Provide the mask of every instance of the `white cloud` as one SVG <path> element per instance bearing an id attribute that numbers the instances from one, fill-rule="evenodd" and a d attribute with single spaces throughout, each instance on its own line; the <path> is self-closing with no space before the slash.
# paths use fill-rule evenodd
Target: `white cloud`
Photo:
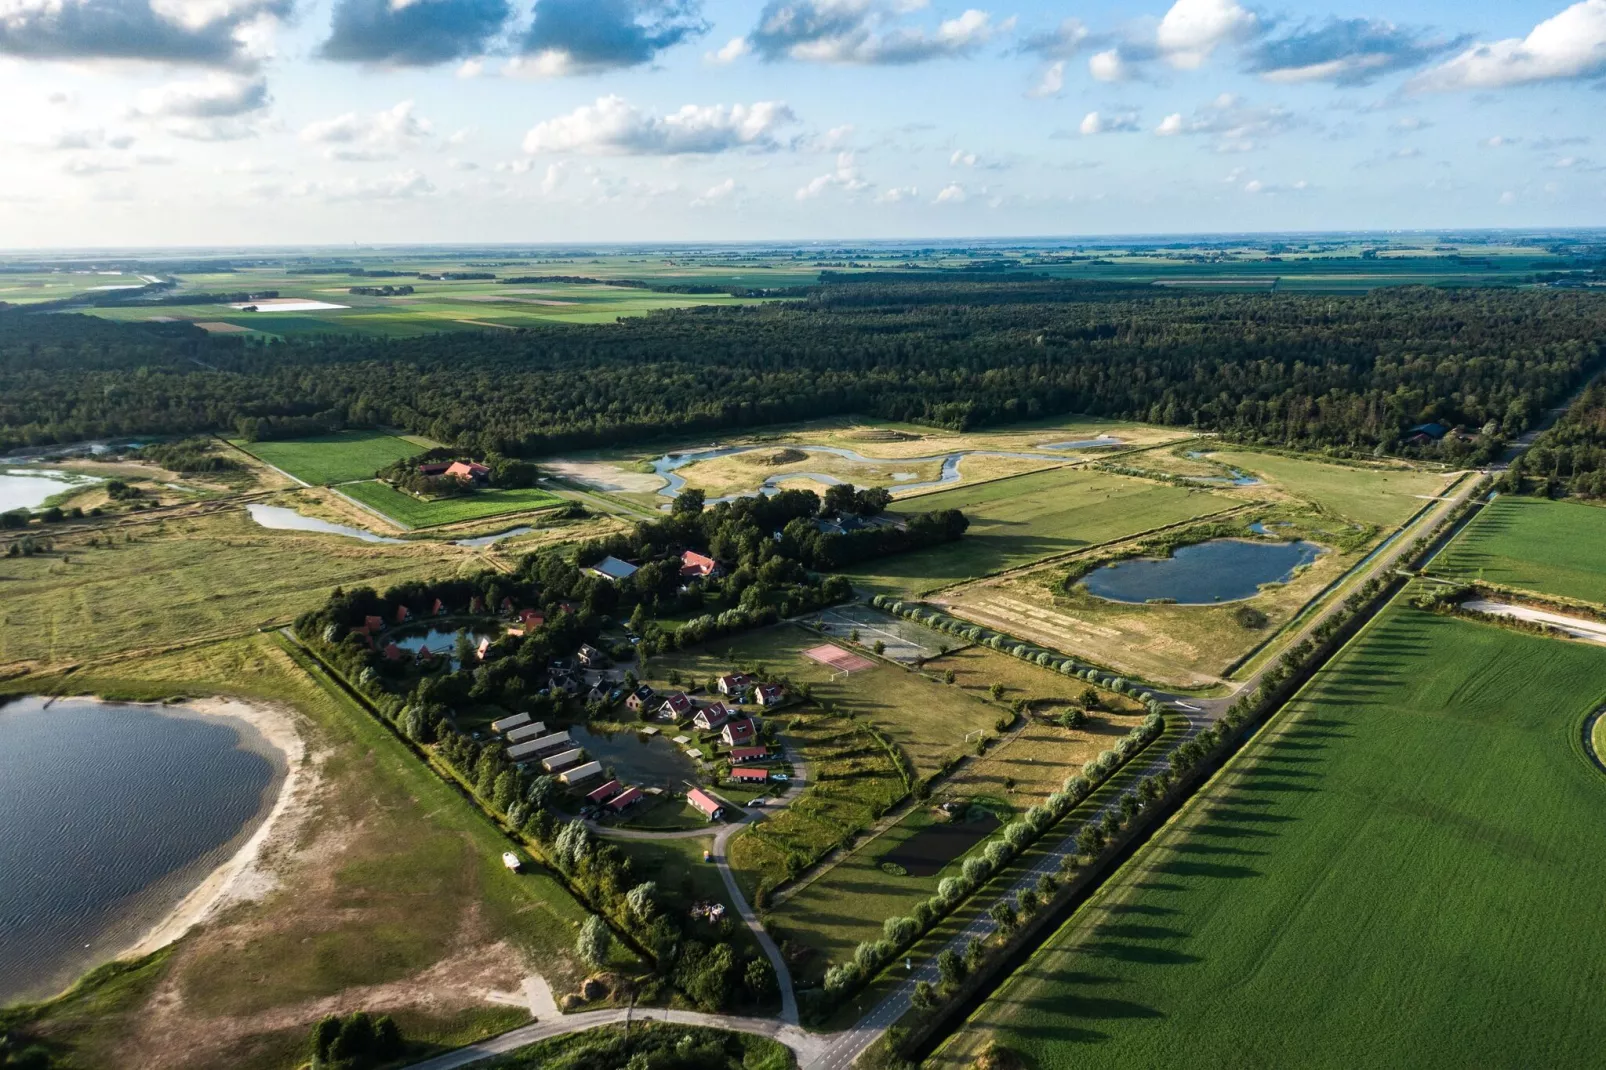
<path id="1" fill-rule="evenodd" d="M 1431 121 L 1412 116 L 1413 117 L 1404 117 L 1391 124 L 1391 129 L 1396 132 L 1404 133 L 1420 131 L 1434 125 Z"/>
<path id="2" fill-rule="evenodd" d="M 704 59 L 708 62 L 722 65 L 732 63 L 751 52 L 751 45 L 746 37 L 737 37 L 732 39 L 716 51 L 705 53 Z"/>
<path id="3" fill-rule="evenodd" d="M 1079 132 L 1085 136 L 1113 133 L 1133 132 L 1139 129 L 1138 113 L 1129 111 L 1113 114 L 1105 114 L 1098 111 L 1091 111 L 1086 114 L 1079 126 Z"/>
<path id="4" fill-rule="evenodd" d="M 237 117 L 265 109 L 271 101 L 265 80 L 259 77 L 245 77 L 223 74 L 213 74 L 198 80 L 173 82 L 141 92 L 132 111 L 134 116 L 153 119 L 210 120 Z"/>
<path id="5" fill-rule="evenodd" d="M 836 170 L 816 177 L 797 190 L 795 195 L 798 200 L 805 200 L 815 198 L 832 188 L 839 188 L 849 193 L 857 193 L 869 188 L 870 184 L 862 178 L 856 166 L 854 154 L 850 152 L 843 152 L 838 155 Z"/>
<path id="6" fill-rule="evenodd" d="M 1411 82 L 1411 88 L 1421 90 L 1489 89 L 1548 81 L 1584 78 L 1606 73 L 1606 0 L 1580 0 L 1556 15 L 1537 24 L 1527 36 L 1477 44 Z"/>
<path id="7" fill-rule="evenodd" d="M 1168 63 L 1179 69 L 1196 69 L 1221 45 L 1245 39 L 1259 30 L 1259 20 L 1255 14 L 1232 0 L 1176 0 L 1156 29 L 1156 44 Z"/>
<path id="8" fill-rule="evenodd" d="M 1261 147 L 1265 139 L 1287 131 L 1297 125 L 1293 114 L 1279 107 L 1258 108 L 1249 106 L 1234 95 L 1224 93 L 1189 117 L 1174 113 L 1166 116 L 1153 131 L 1158 136 L 1203 135 L 1213 137 L 1218 152 L 1244 152 Z"/>
<path id="9" fill-rule="evenodd" d="M 941 189 L 935 199 L 935 204 L 962 203 L 967 199 L 968 194 L 963 186 L 953 182 Z"/>
<path id="10" fill-rule="evenodd" d="M 1064 88 L 1065 60 L 1060 60 L 1053 63 L 1042 72 L 1038 79 L 1027 92 L 1027 96 L 1033 98 L 1044 98 L 1058 96 Z"/>
<path id="11" fill-rule="evenodd" d="M 1089 74 L 1097 81 L 1111 83 L 1125 80 L 1129 73 L 1119 50 L 1114 48 L 1096 53 L 1088 59 Z"/>
<path id="12" fill-rule="evenodd" d="M 1159 136 L 1175 136 L 1184 132 L 1185 122 L 1182 113 L 1172 113 L 1163 118 L 1160 124 L 1155 128 L 1154 133 Z"/>
<path id="13" fill-rule="evenodd" d="M 366 161 L 393 159 L 402 151 L 428 138 L 432 130 L 431 122 L 414 114 L 414 101 L 405 100 L 384 111 L 365 115 L 353 112 L 307 124 L 300 132 L 299 137 L 304 143 L 330 146 L 325 152 L 331 160 Z"/>
<path id="14" fill-rule="evenodd" d="M 65 173 L 78 177 L 90 177 L 106 173 L 119 172 L 129 170 L 126 164 L 86 158 L 74 158 L 63 164 L 62 169 Z"/>
<path id="15" fill-rule="evenodd" d="M 978 161 L 978 157 L 976 153 L 963 150 L 955 150 L 950 157 L 950 166 L 959 166 L 974 167 Z"/>
<path id="16" fill-rule="evenodd" d="M 731 200 L 737 192 L 738 187 L 733 177 L 728 177 L 721 182 L 710 187 L 690 203 L 694 207 L 711 207 Z"/>
<path id="17" fill-rule="evenodd" d="M 541 193 L 546 196 L 552 196 L 564 184 L 570 166 L 568 161 L 558 161 L 548 165 L 544 174 L 540 187 Z M 517 161 L 522 164 L 529 161 Z"/>
<path id="18" fill-rule="evenodd" d="M 1259 179 L 1251 179 L 1242 186 L 1243 193 L 1250 195 L 1276 196 L 1281 194 L 1300 193 L 1307 191 L 1309 187 L 1308 181 L 1300 180 L 1288 185 L 1269 183 Z"/>
<path id="19" fill-rule="evenodd" d="M 467 80 L 480 77 L 484 72 L 485 66 L 483 60 L 477 59 L 469 59 L 461 63 L 455 73 L 458 78 Z"/>
<path id="20" fill-rule="evenodd" d="M 769 101 L 745 105 L 685 105 L 678 111 L 662 117 L 645 113 L 614 94 L 560 117 L 536 124 L 523 139 L 526 153 L 573 152 L 589 154 L 646 155 L 710 154 L 741 149 L 766 149 L 775 147 L 774 130 L 797 119 L 785 103 Z"/>
<path id="21" fill-rule="evenodd" d="M 888 188 L 875 198 L 878 203 L 891 204 L 900 203 L 918 198 L 919 192 L 918 187 L 911 186 Z"/>
<path id="22" fill-rule="evenodd" d="M 1501 193 L 1498 199 L 1499 205 L 1510 205 L 1516 203 L 1517 197 L 1514 191 L 1508 190 Z"/>
<path id="23" fill-rule="evenodd" d="M 898 65 L 972 54 L 996 35 L 1013 29 L 1013 18 L 996 24 L 989 13 L 973 8 L 940 22 L 933 31 L 904 25 L 899 21 L 927 6 L 923 1 L 894 0 L 774 0 L 763 8 L 757 28 L 744 40 L 764 60 L 789 59 L 808 62 L 869 65 Z"/>
<path id="24" fill-rule="evenodd" d="M 436 192 L 436 187 L 418 171 L 410 169 L 381 178 L 372 180 L 352 181 L 344 185 L 330 188 L 326 195 L 329 201 L 362 200 L 403 200 L 427 196 Z"/>
<path id="25" fill-rule="evenodd" d="M 1503 135 L 1495 135 L 1485 139 L 1479 143 L 1481 146 L 1489 148 L 1497 148 L 1508 147 L 1520 143 L 1521 138 Z"/>

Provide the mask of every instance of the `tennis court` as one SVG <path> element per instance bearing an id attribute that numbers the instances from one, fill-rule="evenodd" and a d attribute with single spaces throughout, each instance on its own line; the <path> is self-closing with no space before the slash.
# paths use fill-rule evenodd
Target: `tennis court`
<path id="1" fill-rule="evenodd" d="M 803 650 L 804 656 L 828 667 L 837 672 L 857 672 L 875 667 L 875 662 L 860 655 L 854 654 L 833 644 L 824 644 Z"/>

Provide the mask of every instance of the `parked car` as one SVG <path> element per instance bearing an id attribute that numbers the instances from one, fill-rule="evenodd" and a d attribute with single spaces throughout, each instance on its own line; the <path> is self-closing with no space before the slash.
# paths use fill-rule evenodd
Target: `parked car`
<path id="1" fill-rule="evenodd" d="M 789 774 L 778 772 L 771 772 L 770 779 L 775 782 L 784 783 L 789 782 Z"/>

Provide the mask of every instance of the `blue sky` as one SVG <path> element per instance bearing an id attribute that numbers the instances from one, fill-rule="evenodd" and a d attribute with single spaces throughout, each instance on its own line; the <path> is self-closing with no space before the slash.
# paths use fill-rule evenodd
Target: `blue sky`
<path id="1" fill-rule="evenodd" d="M 740 240 L 1601 225 L 1606 222 L 1606 0 L 1545 3 L 1189 0 L 1101 4 L 838 0 L 0 0 L 0 154 L 0 247 L 385 242 Z"/>

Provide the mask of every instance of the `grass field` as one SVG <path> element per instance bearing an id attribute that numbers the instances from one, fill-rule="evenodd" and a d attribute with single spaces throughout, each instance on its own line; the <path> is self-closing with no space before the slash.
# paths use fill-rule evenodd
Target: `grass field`
<path id="1" fill-rule="evenodd" d="M 569 952 L 585 910 L 541 870 L 514 876 L 499 861 L 506 842 L 482 814 L 436 777 L 373 719 L 303 670 L 273 637 L 257 636 L 77 673 L 68 679 L 11 680 L 8 689 L 27 691 L 62 689 L 139 700 L 220 693 L 293 706 L 310 753 L 301 810 L 266 853 L 274 880 L 263 899 L 235 906 L 118 982 L 46 1007 L 42 1027 L 47 1036 L 74 1049 L 74 1065 L 287 1068 L 301 1064 L 310 1025 L 334 1005 L 394 1012 L 406 1037 L 435 1045 L 459 1044 L 528 1019 L 523 1011 L 486 1002 L 489 989 L 516 990 L 523 976 L 538 968 L 560 993 L 579 978 Z"/>
<path id="2" fill-rule="evenodd" d="M 322 485 L 371 479 L 377 471 L 400 459 L 422 453 L 427 447 L 410 440 L 378 432 L 350 431 L 303 439 L 250 442 L 232 441 L 233 445 L 309 484 Z"/>
<path id="3" fill-rule="evenodd" d="M 551 507 L 562 503 L 562 499 L 537 488 L 484 488 L 466 496 L 426 501 L 397 490 L 379 480 L 345 484 L 339 488 L 341 492 L 410 528 L 426 528 Z"/>
<path id="4" fill-rule="evenodd" d="M 700 682 L 730 671 L 733 666 L 765 665 L 775 674 L 788 676 L 797 684 L 810 684 L 816 705 L 872 724 L 905 752 L 921 778 L 934 773 L 962 748 L 965 734 L 976 729 L 991 730 L 1003 708 L 932 681 L 911 670 L 880 662 L 873 668 L 833 681 L 830 668 L 803 657 L 801 652 L 826 640 L 823 636 L 800 627 L 783 625 L 739 637 L 732 642 L 714 640 L 705 651 L 670 653 L 652 661 L 655 678 L 674 668 Z"/>
<path id="5" fill-rule="evenodd" d="M 1215 493 L 1147 482 L 1113 474 L 1075 469 L 1055 469 L 958 489 L 919 495 L 895 502 L 890 511 L 906 515 L 933 510 L 960 508 L 971 520 L 970 528 L 958 543 L 878 560 L 850 573 L 855 582 L 878 593 L 909 597 L 1004 569 L 1230 508 L 1237 503 Z"/>
<path id="6" fill-rule="evenodd" d="M 483 565 L 469 550 L 429 543 L 376 545 L 333 536 L 260 528 L 241 509 L 120 527 L 88 544 L 86 536 L 58 539 L 54 553 L 0 560 L 0 665 L 22 662 L 50 665 L 99 658 L 116 652 L 152 649 L 285 623 L 321 602 L 334 586 L 385 586 Z"/>
<path id="7" fill-rule="evenodd" d="M 1396 602 L 1322 673 L 1282 717 L 1123 869 L 984 1005 L 954 1042 L 927 1065 L 970 1067 L 983 1043 L 995 1038 L 1034 1067 L 1296 1066 L 1581 1066 L 1595 1063 L 1606 1037 L 1596 986 L 1579 980 L 1606 976 L 1592 903 L 1606 879 L 1606 778 L 1580 754 L 1580 720 L 1606 693 L 1606 650 L 1422 613 Z"/>
<path id="8" fill-rule="evenodd" d="M 1432 562 L 1429 571 L 1599 603 L 1606 599 L 1606 510 L 1588 505 L 1502 495 L 1483 509 L 1458 538 Z"/>
<path id="9" fill-rule="evenodd" d="M 1206 457 L 1266 480 L 1265 486 L 1246 488 L 1252 493 L 1268 489 L 1280 491 L 1355 522 L 1385 528 L 1397 526 L 1428 503 L 1426 498 L 1440 494 L 1450 480 L 1449 474 L 1380 466 L 1362 467 L 1324 463 L 1318 460 L 1249 451 L 1210 451 Z"/>

